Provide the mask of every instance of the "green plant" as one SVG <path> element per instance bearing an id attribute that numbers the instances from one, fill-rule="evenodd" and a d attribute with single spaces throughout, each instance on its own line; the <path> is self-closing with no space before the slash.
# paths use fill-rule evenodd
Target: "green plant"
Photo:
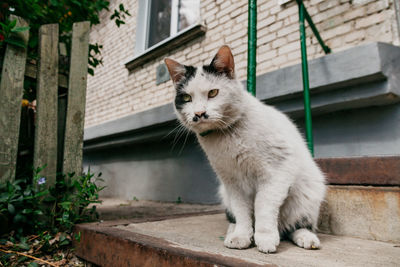
<path id="1" fill-rule="evenodd" d="M 93 203 L 100 203 L 99 198 L 99 192 L 105 187 L 100 187 L 96 184 L 100 179 L 100 174 L 96 177 L 90 172 L 82 176 L 76 176 L 73 174 L 59 176 L 55 185 L 47 189 L 45 177 L 41 177 L 40 173 L 43 168 L 37 168 L 35 172 L 33 179 L 26 178 L 18 179 L 12 182 L 9 181 L 0 185 L 0 214 L 4 224 L 10 231 L 14 231 L 14 237 L 19 238 L 31 234 L 38 234 L 44 231 L 53 233 L 62 232 L 70 232 L 74 224 L 82 222 L 90 221 L 97 218 L 96 206 L 88 206 Z"/>
<path id="2" fill-rule="evenodd" d="M 46 187 L 46 178 L 41 176 L 40 173 L 44 167 L 35 169 L 33 179 L 28 177 L 6 182 L 0 185 L 0 220 L 1 230 L 8 230 L 2 233 L 4 238 L 0 240 L 0 246 L 9 249 L 11 248 L 13 253 L 7 253 L 0 256 L 0 263 L 5 263 L 9 261 L 13 254 L 18 253 L 22 254 L 20 251 L 36 253 L 36 254 L 52 252 L 70 246 L 73 238 L 78 241 L 80 240 L 80 233 L 72 234 L 73 226 L 78 223 L 92 221 L 99 218 L 96 210 L 96 206 L 90 204 L 100 203 L 99 198 L 99 192 L 105 188 L 97 185 L 100 180 L 101 173 L 97 176 L 89 172 L 81 176 L 76 176 L 72 174 L 58 176 L 55 186 Z M 27 256 L 24 253 L 23 259 L 28 260 Z M 22 260 L 18 257 L 16 261 Z"/>
<path id="3" fill-rule="evenodd" d="M 30 22 L 30 36 L 28 46 L 28 59 L 37 59 L 38 43 L 38 31 L 40 26 L 46 24 L 55 23 L 59 23 L 60 42 L 65 44 L 68 52 L 70 51 L 71 35 L 73 23 L 81 21 L 89 21 L 92 26 L 100 23 L 100 12 L 105 10 L 109 11 L 110 1 L 100 0 L 51 0 L 47 1 L 35 0 L 2 0 L 0 6 L 0 21 L 3 25 L 0 24 L 0 56 L 2 53 L 1 49 L 7 39 L 7 35 L 1 31 L 6 32 L 10 24 L 6 20 L 11 14 L 19 16 Z M 94 74 L 94 70 L 98 65 L 102 64 L 101 51 L 100 53 L 101 45 L 97 44 L 90 44 L 89 63 L 88 69 L 90 74 Z M 131 16 L 128 10 L 121 3 L 114 11 L 110 17 L 119 28 L 121 24 L 125 24 L 124 20 L 127 16 Z"/>
<path id="4" fill-rule="evenodd" d="M 29 30 L 29 27 L 18 27 L 16 26 L 17 22 L 17 20 L 15 19 L 11 21 L 7 19 L 5 19 L 4 23 L 0 22 L 0 49 L 2 48 L 3 44 L 8 43 L 16 46 L 25 48 L 26 46 L 23 41 L 19 38 L 18 33 L 28 30 Z"/>

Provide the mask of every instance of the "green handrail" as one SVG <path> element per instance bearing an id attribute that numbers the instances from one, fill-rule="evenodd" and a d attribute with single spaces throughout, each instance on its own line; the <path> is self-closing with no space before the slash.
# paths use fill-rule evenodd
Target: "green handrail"
<path id="1" fill-rule="evenodd" d="M 306 44 L 305 19 L 307 21 L 322 48 L 327 55 L 332 50 L 325 44 L 320 35 L 304 5 L 302 0 L 296 0 L 299 7 L 300 40 L 301 46 L 302 71 L 304 107 L 306 132 L 307 145 L 313 157 L 314 155 L 314 148 L 312 128 L 312 123 L 311 108 L 309 88 L 309 78 L 307 57 Z M 254 95 L 256 94 L 256 59 L 257 37 L 257 0 L 249 0 L 248 5 L 248 55 L 247 78 L 247 90 Z"/>
<path id="2" fill-rule="evenodd" d="M 319 43 L 326 54 L 331 52 L 330 47 L 326 46 L 313 22 L 304 5 L 302 0 L 296 0 L 299 8 L 300 39 L 301 47 L 302 70 L 303 88 L 303 92 L 305 120 L 306 135 L 307 145 L 313 157 L 314 155 L 314 146 L 312 128 L 312 123 L 311 108 L 309 88 L 309 78 L 307 57 L 306 42 L 305 21 L 306 19 L 311 28 Z"/>
<path id="3" fill-rule="evenodd" d="M 251 94 L 255 96 L 256 92 L 256 59 L 257 37 L 257 0 L 249 0 L 248 5 L 248 53 L 247 76 L 247 89 Z"/>

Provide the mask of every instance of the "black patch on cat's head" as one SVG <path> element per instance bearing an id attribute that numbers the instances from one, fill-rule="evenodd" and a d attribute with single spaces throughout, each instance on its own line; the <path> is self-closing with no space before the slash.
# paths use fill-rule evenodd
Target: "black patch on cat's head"
<path id="1" fill-rule="evenodd" d="M 197 70 L 196 68 L 192 66 L 188 66 L 184 65 L 186 71 L 185 72 L 184 76 L 175 84 L 176 92 L 175 102 L 175 106 L 177 110 L 181 110 L 183 107 L 183 105 L 187 103 L 183 99 L 183 95 L 186 93 L 182 90 L 195 75 Z"/>
<path id="2" fill-rule="evenodd" d="M 203 68 L 204 72 L 218 76 L 223 75 L 229 79 L 233 79 L 235 78 L 234 69 L 234 59 L 231 51 L 229 47 L 225 45 L 219 49 L 217 53 L 212 60 L 210 64 L 211 65 L 207 65 L 203 66 Z"/>
<path id="3" fill-rule="evenodd" d="M 204 72 L 218 76 L 224 74 L 220 72 L 213 66 L 215 65 L 211 65 L 211 64 L 209 65 L 204 65 L 203 68 Z"/>

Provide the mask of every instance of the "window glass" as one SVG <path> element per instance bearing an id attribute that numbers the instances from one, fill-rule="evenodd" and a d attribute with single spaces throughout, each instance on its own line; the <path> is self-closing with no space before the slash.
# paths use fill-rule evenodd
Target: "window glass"
<path id="1" fill-rule="evenodd" d="M 180 31 L 192 25 L 197 23 L 199 21 L 200 1 L 198 0 L 180 0 L 179 9 L 179 18 L 178 31 Z"/>
<path id="2" fill-rule="evenodd" d="M 149 31 L 147 47 L 150 47 L 167 38 L 170 36 L 171 24 L 171 0 L 151 0 L 150 11 Z"/>
<path id="3" fill-rule="evenodd" d="M 174 36 L 186 28 L 199 22 L 200 4 L 200 0 L 151 0 L 148 15 L 149 15 L 147 33 L 147 39 L 146 48 L 149 48 L 169 37 Z"/>

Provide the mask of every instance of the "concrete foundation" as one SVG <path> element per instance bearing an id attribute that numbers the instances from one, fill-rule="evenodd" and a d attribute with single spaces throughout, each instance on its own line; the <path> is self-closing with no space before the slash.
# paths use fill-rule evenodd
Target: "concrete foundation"
<path id="1" fill-rule="evenodd" d="M 377 187 L 355 186 L 330 186 L 326 196 L 326 200 L 321 209 L 319 228 L 320 232 L 337 235 L 350 236 L 374 240 L 400 242 L 400 187 Z"/>

